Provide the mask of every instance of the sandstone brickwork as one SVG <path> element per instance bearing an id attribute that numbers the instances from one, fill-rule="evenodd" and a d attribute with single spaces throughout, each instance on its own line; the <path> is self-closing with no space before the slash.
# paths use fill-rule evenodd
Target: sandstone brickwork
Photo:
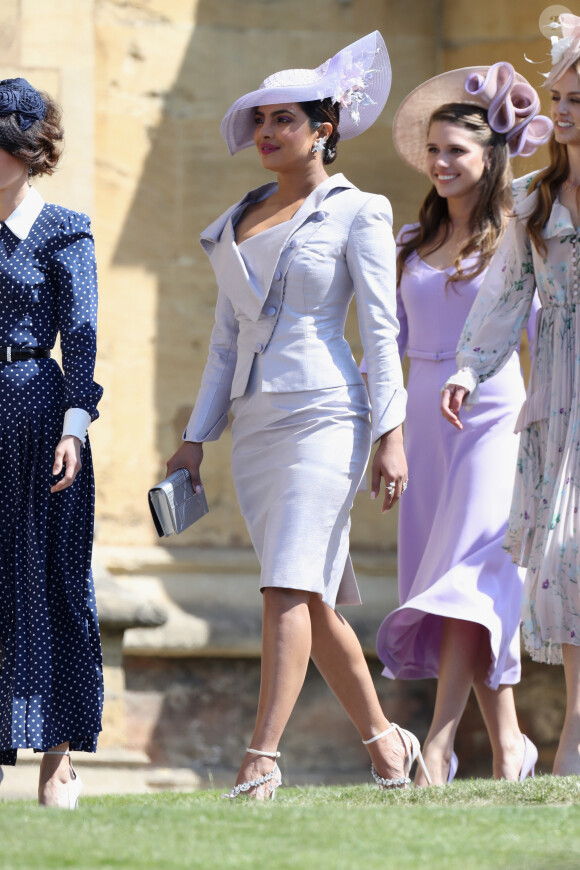
<path id="1" fill-rule="evenodd" d="M 105 387 L 100 420 L 91 430 L 98 482 L 97 541 L 109 545 L 147 545 L 156 541 L 145 498 L 146 489 L 164 475 L 164 461 L 176 447 L 196 393 L 207 350 L 216 291 L 211 269 L 197 241 L 200 230 L 247 189 L 267 179 L 251 149 L 231 159 L 219 135 L 219 121 L 230 102 L 278 68 L 316 65 L 346 43 L 377 27 L 385 36 L 393 66 L 393 88 L 385 111 L 373 128 L 360 138 L 341 144 L 336 168 L 362 188 L 388 195 L 393 205 L 396 228 L 414 217 L 427 183 L 398 162 L 390 138 L 391 119 L 402 96 L 427 77 L 454 66 L 508 59 L 538 84 L 538 68 L 525 63 L 524 52 L 534 60 L 546 60 L 547 42 L 539 33 L 538 21 L 546 3 L 533 0 L 524 5 L 492 0 L 480 7 L 465 0 L 209 0 L 3 0 L 0 11 L 0 74 L 23 75 L 55 95 L 63 104 L 67 136 L 65 156 L 57 176 L 40 182 L 41 192 L 49 199 L 91 213 L 99 258 L 101 294 L 97 378 Z M 203 470 L 211 512 L 198 526 L 167 545 L 250 545 L 237 508 L 229 468 L 230 437 L 227 431 L 217 444 L 208 445 Z M 394 547 L 397 517 L 381 517 L 378 505 L 361 493 L 353 515 L 353 547 Z M 347 328 L 356 355 L 361 353 L 354 307 Z M 542 163 L 542 156 L 516 167 L 520 173 Z"/>

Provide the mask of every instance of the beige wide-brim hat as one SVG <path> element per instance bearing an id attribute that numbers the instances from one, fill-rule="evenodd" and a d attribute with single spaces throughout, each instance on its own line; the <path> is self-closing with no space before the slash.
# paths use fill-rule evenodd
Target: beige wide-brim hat
<path id="1" fill-rule="evenodd" d="M 509 145 L 511 155 L 529 156 L 542 144 L 548 141 L 553 128 L 551 119 L 538 114 L 540 102 L 537 92 L 509 63 L 500 62 L 490 66 L 467 67 L 446 72 L 432 78 L 418 86 L 403 100 L 395 115 L 392 134 L 395 147 L 402 160 L 421 173 L 428 174 L 426 146 L 431 115 L 444 104 L 453 103 L 470 104 L 484 108 L 488 113 L 488 122 L 493 130 L 504 135 Z"/>
<path id="2" fill-rule="evenodd" d="M 237 99 L 226 113 L 220 125 L 220 132 L 232 155 L 241 150 L 254 144 L 254 110 L 259 106 L 320 100 L 330 97 L 340 105 L 339 133 L 342 140 L 352 138 L 367 130 L 378 117 L 386 104 L 392 81 L 391 67 L 387 48 L 379 31 L 374 31 L 343 49 L 315 69 L 293 69 L 280 71 L 266 78 L 258 89 Z"/>

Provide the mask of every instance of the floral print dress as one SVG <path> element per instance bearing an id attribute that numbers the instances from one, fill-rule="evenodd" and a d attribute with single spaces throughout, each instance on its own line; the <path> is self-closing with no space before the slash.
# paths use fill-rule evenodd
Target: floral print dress
<path id="1" fill-rule="evenodd" d="M 457 349 L 457 364 L 474 376 L 473 385 L 493 376 L 509 359 L 525 327 L 536 286 L 542 307 L 537 315 L 531 376 L 526 399 L 515 427 L 521 435 L 514 491 L 504 545 L 516 562 L 527 568 L 524 590 L 522 628 L 525 647 L 534 660 L 555 665 L 562 662 L 561 643 L 580 645 L 580 535 L 578 510 L 580 505 L 580 280 L 580 228 L 573 225 L 569 211 L 556 199 L 542 234 L 547 246 L 546 255 L 538 252 L 527 235 L 525 223 L 536 202 L 537 191 L 527 194 L 533 173 L 515 182 L 516 212 L 497 251 L 465 325 Z M 478 399 L 476 387 L 468 398 L 473 405 Z"/>

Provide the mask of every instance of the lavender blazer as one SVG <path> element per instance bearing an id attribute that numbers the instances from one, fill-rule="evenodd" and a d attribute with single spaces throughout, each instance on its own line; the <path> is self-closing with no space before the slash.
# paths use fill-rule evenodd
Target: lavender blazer
<path id="1" fill-rule="evenodd" d="M 250 275 L 234 239 L 234 225 L 247 205 L 272 195 L 277 183 L 264 185 L 252 191 L 224 213 L 201 234 L 201 242 L 214 268 L 219 288 L 209 354 L 197 399 L 184 435 L 184 440 L 201 442 L 217 439 L 226 426 L 232 400 L 244 394 L 256 354 L 262 355 L 262 392 L 297 392 L 363 383 L 344 333 L 346 314 L 353 295 L 356 299 L 359 328 L 367 365 L 374 441 L 404 420 L 406 400 L 397 345 L 395 254 L 390 203 L 382 196 L 361 192 L 339 173 L 320 184 L 308 197 L 286 226 L 287 231 L 275 247 L 267 245 L 267 230 L 264 239 L 264 258 L 261 281 Z"/>

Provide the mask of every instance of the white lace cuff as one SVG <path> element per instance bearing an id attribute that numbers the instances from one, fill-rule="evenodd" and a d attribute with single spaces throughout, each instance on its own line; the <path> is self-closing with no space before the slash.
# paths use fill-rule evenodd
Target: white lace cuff
<path id="1" fill-rule="evenodd" d="M 443 386 L 442 390 L 451 385 L 462 387 L 468 391 L 468 395 L 463 404 L 464 409 L 468 411 L 473 407 L 479 403 L 479 382 L 476 372 L 472 368 L 464 367 L 457 372 L 448 379 Z"/>

